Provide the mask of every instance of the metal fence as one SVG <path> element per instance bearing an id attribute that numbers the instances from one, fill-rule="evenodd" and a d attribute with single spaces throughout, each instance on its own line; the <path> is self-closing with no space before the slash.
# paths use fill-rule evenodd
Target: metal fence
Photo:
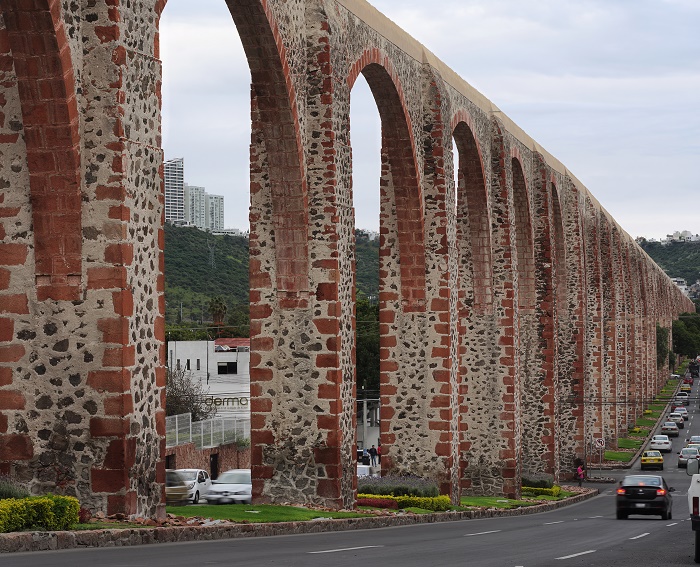
<path id="1" fill-rule="evenodd" d="M 166 446 L 170 447 L 193 442 L 198 449 L 232 443 L 242 443 L 250 440 L 250 418 L 217 418 L 196 422 L 192 422 L 190 413 L 166 417 Z"/>

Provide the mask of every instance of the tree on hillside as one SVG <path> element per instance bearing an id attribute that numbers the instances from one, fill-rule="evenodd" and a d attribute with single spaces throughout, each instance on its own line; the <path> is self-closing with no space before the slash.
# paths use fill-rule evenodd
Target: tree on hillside
<path id="1" fill-rule="evenodd" d="M 700 354 L 700 316 L 697 314 L 684 314 L 682 319 L 677 320 L 673 322 L 672 330 L 673 338 L 673 351 L 678 354 L 691 358 Z"/>
<path id="2" fill-rule="evenodd" d="M 668 345 L 669 331 L 667 328 L 661 327 L 657 322 L 656 329 L 657 362 L 657 369 L 663 369 L 669 362 L 669 343 Z"/>
<path id="3" fill-rule="evenodd" d="M 379 395 L 379 304 L 372 304 L 362 294 L 358 294 L 356 305 L 356 327 L 357 331 L 356 358 L 358 399 L 363 391 L 365 396 L 376 399 Z"/>
<path id="4" fill-rule="evenodd" d="M 216 296 L 211 299 L 209 306 L 209 310 L 212 316 L 215 325 L 219 326 L 223 325 L 224 319 L 226 315 L 228 308 L 225 299 L 221 296 Z"/>

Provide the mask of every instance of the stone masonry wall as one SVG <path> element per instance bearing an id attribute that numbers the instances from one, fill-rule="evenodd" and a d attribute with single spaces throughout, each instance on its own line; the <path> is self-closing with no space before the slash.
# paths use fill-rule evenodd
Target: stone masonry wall
<path id="1" fill-rule="evenodd" d="M 592 438 L 616 439 L 664 382 L 656 366 L 656 322 L 665 327 L 691 304 L 570 173 L 495 106 L 427 50 L 363 0 L 233 0 L 228 5 L 251 71 L 250 220 L 251 383 L 253 495 L 258 502 L 298 502 L 350 508 L 355 502 L 355 296 L 350 99 L 360 73 L 372 89 L 382 123 L 380 198 L 380 372 L 382 472 L 413 473 L 434 479 L 455 502 L 464 493 L 518 496 L 523 474 L 567 478 L 578 459 L 589 458 Z M 15 475 L 35 492 L 73 493 L 92 510 L 152 516 L 163 515 L 164 355 L 163 205 L 158 22 L 166 1 L 90 2 L 2 0 L 0 12 L 0 473 Z M 457 171 L 453 171 L 453 141 L 458 155 Z"/>

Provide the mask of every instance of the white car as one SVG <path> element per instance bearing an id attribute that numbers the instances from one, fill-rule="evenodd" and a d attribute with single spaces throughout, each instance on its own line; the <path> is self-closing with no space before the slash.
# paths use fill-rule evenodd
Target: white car
<path id="1" fill-rule="evenodd" d="M 680 391 L 676 393 L 674 403 L 675 405 L 679 405 L 688 406 L 689 404 L 690 398 L 687 392 L 684 392 Z"/>
<path id="2" fill-rule="evenodd" d="M 188 491 L 188 498 L 193 504 L 197 504 L 202 496 L 203 497 L 209 490 L 211 485 L 211 480 L 209 475 L 206 471 L 198 469 L 178 469 L 177 472 L 184 478 Z"/>
<path id="3" fill-rule="evenodd" d="M 211 487 L 206 495 L 207 501 L 213 504 L 238 503 L 246 503 L 250 504 L 252 501 L 252 490 L 251 471 L 248 469 L 235 469 L 224 472 L 216 479 L 212 483 Z"/>
<path id="4" fill-rule="evenodd" d="M 654 450 L 658 450 L 662 452 L 666 452 L 670 453 L 672 450 L 672 445 L 670 440 L 667 435 L 654 435 L 651 440 L 649 447 L 649 449 Z"/>
<path id="5" fill-rule="evenodd" d="M 684 421 L 688 421 L 689 417 L 688 410 L 683 406 L 679 406 L 672 409 L 673 413 L 680 413 L 684 420 Z"/>

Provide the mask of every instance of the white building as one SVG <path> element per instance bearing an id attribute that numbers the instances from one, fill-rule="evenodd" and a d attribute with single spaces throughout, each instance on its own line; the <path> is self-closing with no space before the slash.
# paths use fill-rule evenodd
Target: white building
<path id="1" fill-rule="evenodd" d="M 184 158 L 175 158 L 164 163 L 165 203 L 165 220 L 175 224 L 182 224 L 186 223 L 185 212 L 184 181 Z"/>
<path id="2" fill-rule="evenodd" d="M 185 210 L 185 219 L 189 224 L 201 229 L 205 228 L 207 219 L 206 210 L 206 192 L 204 187 L 196 186 L 185 183 L 184 186 Z"/>
<path id="3" fill-rule="evenodd" d="M 249 402 L 250 394 L 250 338 L 228 338 L 209 341 L 168 341 L 167 346 L 167 364 L 170 369 L 180 368 L 186 371 L 193 381 L 198 381 L 202 386 L 202 391 L 206 393 L 205 403 L 215 406 L 217 410 L 215 417 L 230 417 L 249 418 L 250 414 Z"/>
<path id="4" fill-rule="evenodd" d="M 205 395 L 205 403 L 216 406 L 216 418 L 230 417 L 250 419 L 250 338 L 220 338 L 210 341 L 167 341 L 167 364 L 170 369 L 180 368 L 185 370 L 190 378 L 199 382 Z M 380 423 L 380 405 L 378 399 L 357 400 L 357 448 L 361 449 L 379 445 Z"/>
<path id="5" fill-rule="evenodd" d="M 205 203 L 206 219 L 204 229 L 212 231 L 218 231 L 224 229 L 224 196 L 205 194 Z"/>

